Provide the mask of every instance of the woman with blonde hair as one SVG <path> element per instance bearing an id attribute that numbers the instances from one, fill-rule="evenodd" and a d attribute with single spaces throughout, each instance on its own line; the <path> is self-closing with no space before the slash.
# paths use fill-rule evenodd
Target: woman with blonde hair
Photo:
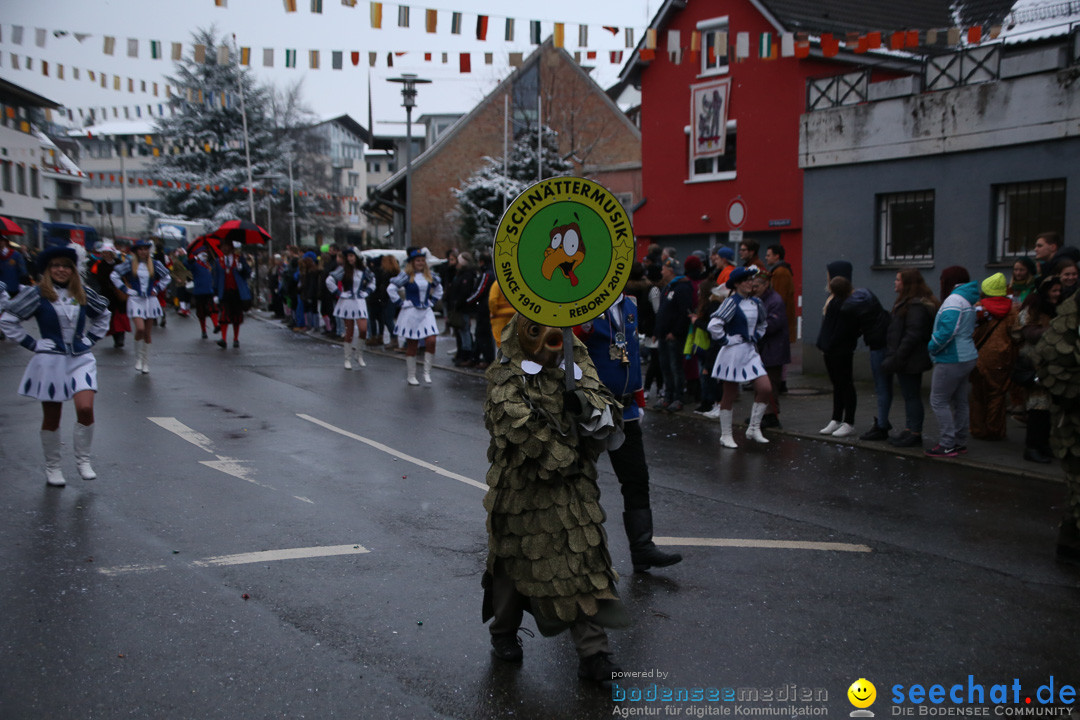
<path id="1" fill-rule="evenodd" d="M 39 400 L 42 404 L 43 417 L 40 436 L 44 456 L 47 485 L 58 487 L 65 486 L 65 481 L 60 466 L 60 442 L 59 429 L 63 401 L 70 400 L 74 402 L 77 421 L 74 428 L 73 445 L 78 473 L 86 481 L 97 477 L 90 464 L 90 447 L 92 442 L 94 418 L 94 395 L 97 390 L 96 362 L 90 348 L 108 332 L 110 316 L 107 300 L 83 285 L 76 269 L 77 254 L 68 247 L 54 247 L 39 253 L 38 264 L 42 276 L 39 285 L 27 288 L 6 304 L 0 317 L 0 328 L 4 335 L 34 353 L 20 381 L 19 394 Z M 36 319 L 40 339 L 35 340 L 21 325 L 31 318 Z"/>
<path id="2" fill-rule="evenodd" d="M 407 383 L 414 386 L 419 384 L 416 376 L 417 356 L 420 339 L 424 339 L 425 351 L 423 369 L 423 379 L 426 384 L 431 384 L 430 372 L 434 356 L 438 326 L 432 307 L 442 297 L 443 289 L 438 276 L 431 273 L 424 252 L 417 248 L 408 248 L 405 269 L 389 282 L 388 295 L 392 303 L 401 305 L 394 332 L 405 340 Z"/>
<path id="3" fill-rule="evenodd" d="M 149 374 L 148 354 L 153 320 L 164 315 L 162 307 L 157 295 L 171 283 L 171 274 L 164 264 L 150 257 L 152 242 L 143 238 L 132 245 L 133 256 L 114 268 L 109 277 L 118 290 L 127 296 L 127 313 L 133 324 L 136 360 L 135 370 L 144 374 Z"/>

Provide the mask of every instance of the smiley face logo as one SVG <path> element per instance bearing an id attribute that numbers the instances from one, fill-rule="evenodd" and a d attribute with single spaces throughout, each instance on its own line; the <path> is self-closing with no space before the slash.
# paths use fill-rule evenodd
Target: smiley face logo
<path id="1" fill-rule="evenodd" d="M 860 678 L 849 687 L 847 694 L 849 700 L 854 707 L 864 709 L 872 705 L 876 699 L 876 688 L 872 683 L 864 678 Z"/>

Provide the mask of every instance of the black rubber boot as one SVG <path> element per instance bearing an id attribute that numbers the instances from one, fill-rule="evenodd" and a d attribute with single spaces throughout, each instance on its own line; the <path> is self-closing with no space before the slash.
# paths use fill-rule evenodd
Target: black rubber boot
<path id="1" fill-rule="evenodd" d="M 623 513 L 624 524 L 630 547 L 634 572 L 643 572 L 652 567 L 666 567 L 682 561 L 682 556 L 677 553 L 664 553 L 653 543 L 653 525 L 651 509 L 645 508 L 628 511 Z"/>

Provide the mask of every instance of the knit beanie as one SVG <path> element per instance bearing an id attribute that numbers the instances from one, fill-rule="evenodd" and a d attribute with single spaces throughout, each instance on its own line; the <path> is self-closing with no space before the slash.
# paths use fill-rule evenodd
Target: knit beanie
<path id="1" fill-rule="evenodd" d="M 1006 295 L 1007 291 L 1007 282 L 1004 274 L 999 272 L 985 279 L 981 284 L 981 290 L 983 294 L 988 297 L 1002 297 Z"/>
<path id="2" fill-rule="evenodd" d="M 846 278 L 849 282 L 852 281 L 853 269 L 853 264 L 847 261 L 840 260 L 831 262 L 827 266 L 827 270 L 829 278 L 838 277 L 838 276 Z"/>

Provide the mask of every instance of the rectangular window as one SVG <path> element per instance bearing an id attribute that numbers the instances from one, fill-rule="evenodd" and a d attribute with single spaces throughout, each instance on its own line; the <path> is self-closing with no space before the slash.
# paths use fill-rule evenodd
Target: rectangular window
<path id="1" fill-rule="evenodd" d="M 26 168 L 22 164 L 18 164 L 15 169 L 16 189 L 17 194 L 27 195 Z"/>
<path id="2" fill-rule="evenodd" d="M 879 195 L 877 199 L 878 211 L 878 233 L 880 260 L 883 264 L 893 263 L 934 261 L 934 190 L 922 191 Z"/>
<path id="3" fill-rule="evenodd" d="M 2 187 L 5 192 L 13 192 L 13 163 L 10 161 L 2 161 Z"/>
<path id="4" fill-rule="evenodd" d="M 40 187 L 39 170 L 36 168 L 31 168 L 30 175 L 30 190 L 31 196 L 36 198 L 40 197 Z"/>
<path id="5" fill-rule="evenodd" d="M 1054 179 L 1040 181 L 999 185 L 994 187 L 995 214 L 995 232 L 994 261 L 1006 261 L 1020 256 L 1033 255 L 1035 238 L 1038 234 L 1048 231 L 1063 232 L 1065 223 L 1066 193 L 1066 179 Z"/>
<path id="6" fill-rule="evenodd" d="M 724 16 L 699 22 L 696 27 L 701 34 L 701 75 L 712 75 L 728 73 L 729 65 L 728 17 Z"/>
<path id="7" fill-rule="evenodd" d="M 730 120 L 726 124 L 725 155 L 695 159 L 692 163 L 690 170 L 690 182 L 732 180 L 736 178 L 736 121 Z M 688 143 L 692 141 L 688 137 Z"/>

